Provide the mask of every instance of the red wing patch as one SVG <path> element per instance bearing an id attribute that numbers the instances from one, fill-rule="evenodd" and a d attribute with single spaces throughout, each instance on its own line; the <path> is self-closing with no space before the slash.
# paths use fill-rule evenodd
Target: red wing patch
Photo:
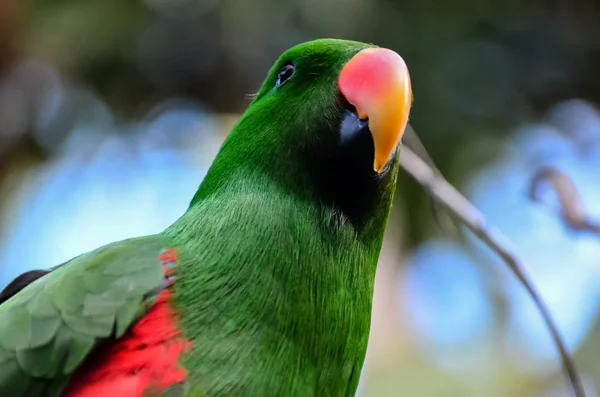
<path id="1" fill-rule="evenodd" d="M 185 379 L 186 375 L 185 370 L 179 366 L 179 356 L 191 347 L 191 342 L 181 337 L 176 324 L 176 311 L 168 304 L 173 293 L 168 289 L 162 289 L 157 300 L 145 315 L 126 332 L 124 336 L 106 349 L 100 348 L 88 358 L 82 367 L 76 371 L 63 395 L 65 397 L 143 397 L 148 390 L 160 391 Z M 167 280 L 174 280 L 174 270 L 176 263 L 176 250 L 164 250 L 159 257 L 162 263 Z"/>

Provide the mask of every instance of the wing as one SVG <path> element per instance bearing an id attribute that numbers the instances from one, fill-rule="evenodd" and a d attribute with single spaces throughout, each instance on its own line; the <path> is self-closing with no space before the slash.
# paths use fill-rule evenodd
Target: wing
<path id="1" fill-rule="evenodd" d="M 118 338 L 151 306 L 159 291 L 171 282 L 165 274 L 160 256 L 169 245 L 163 236 L 149 236 L 111 244 L 73 259 L 48 273 L 35 273 L 30 277 L 20 276 L 1 293 L 6 300 L 0 306 L 0 395 L 15 397 L 42 397 L 58 396 L 73 372 L 101 340 L 111 337 Z"/>

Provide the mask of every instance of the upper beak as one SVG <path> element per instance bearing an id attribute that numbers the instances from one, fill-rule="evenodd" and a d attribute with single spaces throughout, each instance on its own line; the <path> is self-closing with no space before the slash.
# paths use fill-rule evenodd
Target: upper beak
<path id="1" fill-rule="evenodd" d="M 371 133 L 373 138 L 375 151 L 374 160 L 374 170 L 378 173 L 382 171 L 400 141 L 406 127 L 412 101 L 412 93 L 409 73 L 406 65 L 402 58 L 394 51 L 382 48 L 367 48 L 359 52 L 346 63 L 341 72 L 338 83 L 339 90 L 349 103 L 354 106 L 360 119 L 368 119 Z"/>

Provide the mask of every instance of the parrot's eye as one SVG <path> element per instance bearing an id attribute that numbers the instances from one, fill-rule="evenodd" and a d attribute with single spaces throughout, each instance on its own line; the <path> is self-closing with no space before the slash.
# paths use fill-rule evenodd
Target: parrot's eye
<path id="1" fill-rule="evenodd" d="M 278 74 L 276 83 L 276 87 L 280 87 L 281 86 L 294 74 L 295 68 L 292 64 L 287 64 L 281 68 Z"/>

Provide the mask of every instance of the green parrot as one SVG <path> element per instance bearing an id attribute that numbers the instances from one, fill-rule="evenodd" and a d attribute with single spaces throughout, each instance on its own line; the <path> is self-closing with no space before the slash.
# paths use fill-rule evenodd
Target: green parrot
<path id="1" fill-rule="evenodd" d="M 186 212 L 161 234 L 119 241 L 82 255 L 52 269 L 28 272 L 14 280 L 0 295 L 0 396 L 5 397 L 280 396 L 353 396 L 356 391 L 367 346 L 376 267 L 394 192 L 399 164 L 399 148 L 413 99 L 408 69 L 401 57 L 391 50 L 353 41 L 321 39 L 291 47 L 277 60 L 253 101 L 226 139 Z"/>

